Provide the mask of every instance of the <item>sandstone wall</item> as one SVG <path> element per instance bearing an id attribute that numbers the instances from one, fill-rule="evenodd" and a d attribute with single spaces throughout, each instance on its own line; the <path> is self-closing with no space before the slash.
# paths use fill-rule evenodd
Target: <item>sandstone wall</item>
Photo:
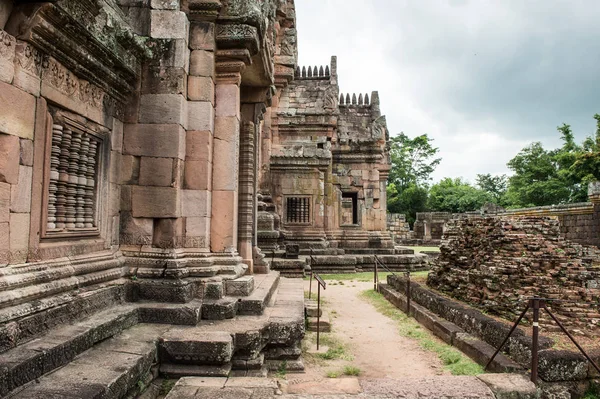
<path id="1" fill-rule="evenodd" d="M 411 234 L 409 223 L 406 220 L 406 216 L 403 214 L 391 214 L 387 213 L 387 223 L 388 229 L 393 235 L 396 240 L 402 240 L 410 238 Z"/>
<path id="2" fill-rule="evenodd" d="M 558 220 L 545 217 L 483 217 L 452 220 L 447 224 L 440 257 L 434 262 L 427 282 L 429 286 L 472 305 L 513 321 L 524 307 L 526 299 L 534 296 L 567 301 L 553 303 L 552 307 L 569 328 L 583 330 L 596 335 L 600 330 L 600 252 L 596 248 L 583 246 L 564 239 L 561 234 Z M 544 323 L 551 325 L 549 318 L 545 316 Z"/>

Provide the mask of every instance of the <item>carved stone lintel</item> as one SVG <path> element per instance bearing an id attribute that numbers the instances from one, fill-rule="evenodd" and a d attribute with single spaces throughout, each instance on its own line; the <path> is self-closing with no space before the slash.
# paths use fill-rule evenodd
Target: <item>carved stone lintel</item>
<path id="1" fill-rule="evenodd" d="M 257 28 L 244 24 L 228 24 L 226 25 L 217 25 L 216 36 L 216 40 L 219 47 L 224 49 L 231 48 L 245 48 L 249 50 L 251 54 L 256 54 L 259 49 L 259 37 Z"/>
<path id="2" fill-rule="evenodd" d="M 222 7 L 221 1 L 217 0 L 182 0 L 181 10 L 187 13 L 189 20 L 195 20 L 212 21 L 216 20 Z"/>

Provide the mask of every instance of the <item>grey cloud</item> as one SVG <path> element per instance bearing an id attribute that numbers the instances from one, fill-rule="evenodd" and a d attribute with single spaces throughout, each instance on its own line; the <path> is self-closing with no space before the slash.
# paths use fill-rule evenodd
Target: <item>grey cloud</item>
<path id="1" fill-rule="evenodd" d="M 589 0 L 374 0 L 368 2 L 353 0 L 297 0 L 301 61 L 314 64 L 324 63 L 332 53 L 339 56 L 341 91 L 362 91 L 379 90 L 391 133 L 403 131 L 411 135 L 430 133 L 441 148 L 444 161 L 438 174 L 474 177 L 475 173 L 506 171 L 505 163 L 527 142 L 541 140 L 548 146 L 559 145 L 556 126 L 565 122 L 572 125 L 579 140 L 594 130 L 593 113 L 600 113 L 600 79 L 597 74 L 600 60 L 600 2 Z M 473 163 L 464 162 L 460 155 L 473 157 Z M 491 151 L 479 157 L 479 151 Z"/>

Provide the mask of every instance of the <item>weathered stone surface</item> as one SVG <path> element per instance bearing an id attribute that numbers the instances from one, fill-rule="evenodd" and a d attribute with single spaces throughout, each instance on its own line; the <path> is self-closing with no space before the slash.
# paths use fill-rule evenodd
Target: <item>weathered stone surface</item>
<path id="1" fill-rule="evenodd" d="M 238 301 L 231 298 L 225 298 L 217 300 L 208 300 L 203 303 L 202 310 L 202 319 L 211 320 L 218 320 L 231 319 L 235 317 L 237 313 Z"/>
<path id="2" fill-rule="evenodd" d="M 186 189 L 201 190 L 208 190 L 212 188 L 212 163 L 204 160 L 186 160 L 185 165 L 184 186 Z"/>
<path id="3" fill-rule="evenodd" d="M 215 24 L 210 22 L 192 21 L 190 28 L 190 48 L 193 50 L 207 50 L 214 51 L 215 47 Z"/>
<path id="4" fill-rule="evenodd" d="M 223 364 L 230 362 L 233 354 L 233 341 L 230 334 L 222 332 L 202 332 L 197 329 L 181 328 L 173 328 L 161 337 L 159 344 L 159 354 L 161 361 L 174 364 L 216 365 Z"/>
<path id="5" fill-rule="evenodd" d="M 549 382 L 582 380 L 587 378 L 588 374 L 588 368 L 587 361 L 584 356 L 578 353 L 560 350 L 550 350 L 541 350 L 539 353 L 539 377 L 545 381 Z"/>
<path id="6" fill-rule="evenodd" d="M 254 276 L 244 276 L 234 280 L 227 280 L 225 283 L 226 290 L 226 294 L 230 296 L 249 296 L 254 290 Z"/>
<path id="7" fill-rule="evenodd" d="M 11 263 L 15 264 L 18 263 L 23 263 L 27 260 L 29 241 L 30 215 L 27 213 L 10 213 L 10 241 Z"/>
<path id="8" fill-rule="evenodd" d="M 181 245 L 181 239 L 184 234 L 184 221 L 180 218 L 162 218 L 160 219 L 155 219 L 153 229 L 152 246 L 159 248 L 175 248 Z"/>
<path id="9" fill-rule="evenodd" d="M 185 159 L 185 147 L 186 133 L 182 126 L 175 124 L 126 124 L 124 130 L 124 144 L 123 153 L 126 154 L 139 156 L 162 157 L 176 158 Z"/>
<path id="10" fill-rule="evenodd" d="M 572 300 L 577 303 L 552 302 L 552 311 L 559 316 L 565 316 L 561 320 L 565 326 L 589 331 L 593 335 L 598 334 L 597 324 L 600 307 L 591 304 L 593 310 L 590 314 L 590 304 L 595 302 L 593 298 L 599 291 L 593 287 L 600 278 L 600 273 L 594 265 L 600 262 L 600 252 L 597 248 L 582 246 L 566 240 L 561 234 L 558 220 L 544 217 L 508 217 L 503 216 L 469 218 L 454 220 L 447 224 L 440 257 L 433 262 L 427 283 L 432 287 L 469 304 L 477 306 L 512 321 L 524 306 L 522 298 L 535 297 Z M 554 324 L 550 317 L 540 319 L 541 325 Z M 499 330 L 491 324 L 490 332 Z M 581 290 L 590 283 L 592 289 Z M 500 342 L 502 338 L 500 333 L 495 342 Z M 525 319 L 531 319 L 530 311 Z"/>
<path id="11" fill-rule="evenodd" d="M 181 206 L 182 216 L 187 217 L 209 217 L 211 213 L 211 199 L 212 197 L 208 191 L 202 190 L 181 190 L 181 200 L 182 204 Z"/>
<path id="12" fill-rule="evenodd" d="M 184 67 L 171 67 L 149 66 L 143 70 L 142 94 L 179 94 L 184 95 L 186 94 L 187 80 L 187 75 Z"/>
<path id="13" fill-rule="evenodd" d="M 174 174 L 174 158 L 169 158 L 141 157 L 139 177 L 139 184 L 145 186 L 158 186 L 173 187 L 176 181 L 176 177 Z"/>
<path id="14" fill-rule="evenodd" d="M 188 108 L 188 103 L 182 95 L 178 94 L 146 94 L 141 96 L 140 113 L 139 122 L 143 124 L 178 124 L 187 128 Z"/>
<path id="15" fill-rule="evenodd" d="M 212 78 L 208 77 L 192 76 L 188 77 L 187 91 L 187 95 L 189 100 L 194 101 L 200 101 L 209 102 L 214 105 L 215 101 L 215 96 L 214 83 Z"/>
<path id="16" fill-rule="evenodd" d="M 151 10 L 151 17 L 150 36 L 154 38 L 177 39 L 185 39 L 187 42 L 189 30 L 189 22 L 185 13 L 180 11 L 162 10 Z"/>
<path id="17" fill-rule="evenodd" d="M 217 190 L 212 192 L 212 202 L 219 205 L 212 208 L 211 238 L 211 249 L 216 252 L 223 252 L 237 247 L 237 208 L 238 204 L 237 197 L 237 193 L 233 191 L 221 191 Z"/>
<path id="18" fill-rule="evenodd" d="M 11 185 L 7 183 L 0 183 L 0 223 L 7 222 L 9 221 L 11 193 Z"/>
<path id="19" fill-rule="evenodd" d="M 152 9 L 174 10 L 178 10 L 179 6 L 180 0 L 150 0 L 150 5 Z"/>
<path id="20" fill-rule="evenodd" d="M 189 101 L 187 106 L 188 112 L 187 128 L 190 130 L 214 132 L 215 126 L 214 109 L 211 102 L 193 101 Z"/>
<path id="21" fill-rule="evenodd" d="M 19 166 L 19 176 L 18 183 L 11 186 L 11 211 L 17 213 L 26 213 L 30 212 L 31 200 L 33 171 L 32 167 L 26 166 Z"/>
<path id="22" fill-rule="evenodd" d="M 240 88 L 236 85 L 226 84 L 220 84 L 216 86 L 215 93 L 217 101 L 216 105 L 215 114 L 218 117 L 235 117 L 239 119 L 240 106 L 239 108 L 240 100 Z"/>
<path id="23" fill-rule="evenodd" d="M 187 131 L 186 136 L 186 160 L 203 160 L 208 162 L 212 162 L 212 133 L 209 131 Z"/>
<path id="24" fill-rule="evenodd" d="M 20 164 L 26 166 L 33 166 L 33 141 L 26 139 L 20 139 Z"/>
<path id="25" fill-rule="evenodd" d="M 209 244 L 210 230 L 210 217 L 187 217 L 185 227 L 186 225 L 186 236 L 188 239 L 191 238 L 202 240 L 202 244 L 201 247 L 205 247 Z"/>
<path id="26" fill-rule="evenodd" d="M 190 59 L 189 74 L 192 76 L 197 76 L 214 78 L 215 70 L 215 66 L 214 53 L 209 51 L 201 50 L 194 50 L 191 52 Z"/>
<path id="27" fill-rule="evenodd" d="M 180 190 L 169 187 L 156 187 L 132 186 L 132 212 L 134 217 L 161 218 L 176 218 L 181 216 Z"/>
<path id="28" fill-rule="evenodd" d="M 0 182 L 15 184 L 18 183 L 20 149 L 19 137 L 5 134 L 0 134 Z"/>
<path id="29" fill-rule="evenodd" d="M 537 399 L 539 396 L 537 389 L 534 383 L 529 380 L 525 375 L 519 374 L 484 374 L 477 377 L 486 384 L 498 399 Z"/>
<path id="30" fill-rule="evenodd" d="M 4 31 L 1 30 L 2 26 L 0 25 L 0 81 L 8 83 L 12 82 L 14 74 L 14 66 L 15 52 L 16 42 L 15 38 Z"/>

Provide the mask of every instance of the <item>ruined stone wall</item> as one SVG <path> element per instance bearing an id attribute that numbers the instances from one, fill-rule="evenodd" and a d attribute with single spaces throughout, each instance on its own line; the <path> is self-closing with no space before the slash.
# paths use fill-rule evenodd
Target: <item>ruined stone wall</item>
<path id="1" fill-rule="evenodd" d="M 600 331 L 600 252 L 594 247 L 587 247 L 566 240 L 562 237 L 558 220 L 545 217 L 506 217 L 502 216 L 461 219 L 452 220 L 447 224 L 440 257 L 434 262 L 427 282 L 429 286 L 488 312 L 512 320 L 524 309 L 526 299 L 534 296 L 567 301 L 552 303 L 552 308 L 571 330 L 576 329 L 596 334 Z M 551 327 L 550 318 L 544 317 L 544 323 Z"/>
<path id="2" fill-rule="evenodd" d="M 600 204 L 589 203 L 565 204 L 550 206 L 538 207 L 508 210 L 501 213 L 502 215 L 513 216 L 543 216 L 554 217 L 559 220 L 561 234 L 567 239 L 585 245 L 594 245 L 600 247 Z"/>
<path id="3" fill-rule="evenodd" d="M 402 240 L 407 239 L 411 237 L 411 233 L 409 224 L 406 220 L 406 215 L 402 214 L 391 214 L 387 213 L 387 223 L 388 229 L 393 235 L 395 240 Z"/>
<path id="4" fill-rule="evenodd" d="M 446 212 L 425 212 L 421 213 L 417 213 L 415 223 L 413 227 L 415 239 L 426 240 L 440 240 L 444 233 L 446 223 L 453 218 L 453 214 Z"/>

